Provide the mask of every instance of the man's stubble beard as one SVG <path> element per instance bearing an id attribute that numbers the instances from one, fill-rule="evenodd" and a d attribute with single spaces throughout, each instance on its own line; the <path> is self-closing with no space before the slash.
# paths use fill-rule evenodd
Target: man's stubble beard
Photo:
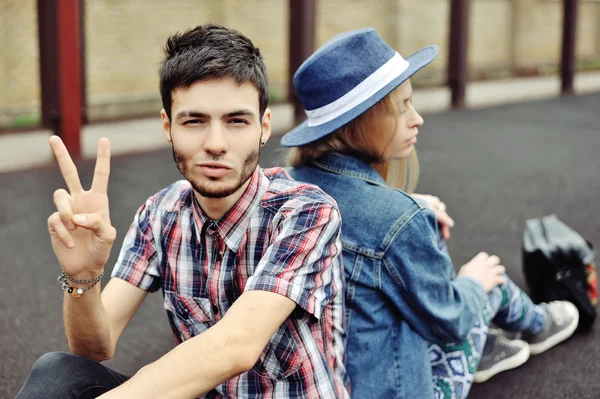
<path id="1" fill-rule="evenodd" d="M 193 179 L 190 175 L 182 155 L 175 151 L 173 144 L 172 146 L 173 158 L 180 172 L 190 183 L 195 191 L 202 196 L 208 198 L 224 198 L 233 194 L 241 188 L 251 177 L 258 164 L 260 153 L 260 148 L 251 152 L 244 161 L 239 179 L 235 184 L 228 187 L 223 187 L 219 188 L 215 187 L 211 187 L 211 183 L 203 183 Z M 219 157 L 212 157 L 215 162 L 220 161 Z M 215 183 L 219 179 L 214 179 Z M 209 180 L 213 180 L 211 177 Z"/>

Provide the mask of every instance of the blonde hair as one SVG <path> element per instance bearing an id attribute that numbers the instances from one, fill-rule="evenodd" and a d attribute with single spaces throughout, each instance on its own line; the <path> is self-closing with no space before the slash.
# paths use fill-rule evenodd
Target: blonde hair
<path id="1" fill-rule="evenodd" d="M 417 185 L 419 172 L 419 165 L 417 153 L 413 150 L 407 158 L 385 161 L 384 154 L 386 149 L 396 134 L 398 120 L 397 115 L 404 105 L 396 99 L 396 89 L 367 111 L 323 138 L 312 143 L 291 149 L 287 156 L 287 164 L 294 167 L 302 166 L 313 160 L 318 159 L 329 152 L 335 152 L 356 157 L 372 165 L 385 180 L 388 186 L 412 193 Z"/>

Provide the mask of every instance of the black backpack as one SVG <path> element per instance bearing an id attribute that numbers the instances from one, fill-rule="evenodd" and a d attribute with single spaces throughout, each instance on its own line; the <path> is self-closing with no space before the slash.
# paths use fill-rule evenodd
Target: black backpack
<path id="1" fill-rule="evenodd" d="M 590 328 L 596 316 L 596 306 L 598 299 L 598 288 L 594 261 L 595 257 L 594 246 L 575 231 L 561 221 L 554 214 L 540 218 L 527 219 L 523 239 L 522 254 L 523 268 L 525 279 L 530 291 L 530 296 L 535 303 L 546 302 L 554 300 L 566 300 L 572 302 L 578 309 L 580 314 L 579 329 Z"/>

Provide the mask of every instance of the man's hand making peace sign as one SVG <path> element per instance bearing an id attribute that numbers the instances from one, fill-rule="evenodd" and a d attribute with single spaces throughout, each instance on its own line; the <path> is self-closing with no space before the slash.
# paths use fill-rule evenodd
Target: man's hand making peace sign
<path id="1" fill-rule="evenodd" d="M 90 191 L 84 191 L 79 178 L 77 169 L 61 139 L 56 136 L 51 136 L 49 142 L 58 163 L 69 192 L 64 189 L 60 189 L 54 192 L 54 202 L 58 211 L 49 216 L 48 225 L 53 249 L 64 272 L 71 277 L 78 279 L 95 278 L 100 274 L 109 257 L 111 249 L 116 237 L 116 229 L 111 225 L 109 211 L 109 203 L 107 192 L 110 170 L 110 144 L 107 138 L 103 138 L 99 141 L 93 182 Z"/>

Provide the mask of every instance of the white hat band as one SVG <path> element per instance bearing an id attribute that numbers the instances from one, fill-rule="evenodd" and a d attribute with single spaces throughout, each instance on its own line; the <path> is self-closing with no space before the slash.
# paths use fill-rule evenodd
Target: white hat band
<path id="1" fill-rule="evenodd" d="M 344 114 L 368 99 L 379 91 L 408 69 L 410 64 L 400 54 L 396 52 L 394 56 L 354 88 L 338 99 L 331 103 L 319 108 L 312 110 L 306 110 L 308 121 L 308 126 L 318 126 L 331 121 Z"/>

